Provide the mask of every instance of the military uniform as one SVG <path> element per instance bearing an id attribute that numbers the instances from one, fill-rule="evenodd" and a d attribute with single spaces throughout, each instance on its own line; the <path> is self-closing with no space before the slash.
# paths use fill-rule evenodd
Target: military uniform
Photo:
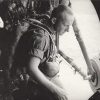
<path id="1" fill-rule="evenodd" d="M 55 46 L 52 36 L 52 35 L 48 30 L 50 29 L 47 30 L 42 27 L 38 25 L 39 26 L 32 25 L 32 26 L 30 25 L 28 30 L 23 35 L 18 42 L 17 47 L 16 45 L 15 53 L 13 57 L 13 61 L 11 71 L 11 76 L 14 77 L 14 76 L 20 78 L 21 75 L 26 74 L 27 74 L 28 64 L 29 59 L 32 55 L 32 57 L 36 57 L 40 59 L 41 61 L 40 65 L 39 66 L 40 70 L 48 77 L 46 73 L 45 74 L 45 70 L 44 70 L 46 66 L 45 65 L 46 62 L 55 60 L 54 57 L 55 55 L 54 54 L 56 53 Z M 27 91 L 29 90 L 32 92 L 30 92 L 26 95 L 30 97 L 26 97 L 27 98 L 32 98 L 30 99 L 36 98 L 38 98 L 33 100 L 38 100 L 42 99 L 38 96 L 42 93 L 44 94 L 40 95 L 42 96 L 45 94 L 42 91 L 43 91 L 41 87 L 39 86 L 37 82 L 31 82 L 34 80 L 32 79 L 32 81 L 30 81 L 29 80 L 27 86 L 25 87 L 24 86 L 23 90 L 21 86 L 22 91 L 26 94 Z M 13 92 L 15 93 L 14 95 L 16 99 L 14 100 L 17 100 L 18 97 L 19 96 L 19 98 L 21 98 L 25 97 L 23 95 L 21 97 L 17 94 L 16 93 L 18 92 Z M 46 94 L 44 98 L 48 98 L 48 93 Z M 38 90 L 37 95 L 34 95 L 34 93 Z M 54 77 L 58 72 L 51 76 Z M 20 90 L 18 93 L 21 92 Z M 25 89 L 26 88 L 26 92 L 25 91 Z M 33 90 L 30 90 L 32 89 L 33 87 Z M 30 93 L 33 93 L 33 96 L 32 94 Z M 29 95 L 32 95 L 31 97 Z M 29 79 L 30 80 L 32 78 Z M 31 85 L 31 89 L 30 88 Z M 37 90 L 36 88 L 37 86 Z M 19 100 L 21 99 L 19 99 L 18 99 Z"/>
<path id="2" fill-rule="evenodd" d="M 13 59 L 12 59 L 13 61 L 12 61 L 12 75 L 14 75 L 17 74 L 18 77 L 20 77 L 20 75 L 22 75 L 24 73 L 27 74 L 27 62 L 28 62 L 30 56 L 37 57 L 41 59 L 41 64 L 40 65 L 43 65 L 43 66 L 39 66 L 40 70 L 45 74 L 46 74 L 43 67 L 44 65 L 43 64 L 46 62 L 47 59 L 52 60 L 52 59 L 49 59 L 50 58 L 50 55 L 53 55 L 51 53 L 53 49 L 52 48 L 55 48 L 52 46 L 52 39 L 50 38 L 50 35 L 48 35 L 48 32 L 45 30 L 39 27 L 32 26 L 32 29 L 30 29 L 30 25 L 27 27 L 26 31 L 24 31 L 24 35 L 22 31 L 22 29 L 19 31 L 19 33 L 16 33 L 18 37 L 19 36 L 19 39 L 18 38 L 14 41 L 15 44 L 14 45 L 15 47 L 13 48 L 13 50 L 14 51 L 12 55 L 13 56 Z M 33 3 L 28 2 L 28 4 L 26 8 L 25 7 L 24 8 L 20 1 L 19 0 L 11 0 L 8 4 L 9 4 L 8 9 L 9 9 L 8 13 L 7 13 L 9 16 L 8 15 L 7 22 L 5 21 L 8 30 L 11 30 L 11 31 L 14 30 L 13 32 L 15 32 L 16 28 L 18 28 L 17 30 L 19 30 L 20 27 L 19 28 L 17 26 L 23 26 L 23 27 L 26 27 L 24 25 L 22 25 L 24 23 L 24 20 L 23 19 L 27 19 L 31 17 L 31 18 L 36 18 L 36 19 L 39 19 L 40 21 L 44 23 L 43 21 L 45 20 L 43 20 L 41 21 L 41 19 L 43 19 L 43 17 L 39 16 L 43 14 L 48 14 L 50 16 L 51 15 L 51 12 L 54 7 L 57 7 L 61 1 L 59 0 L 58 2 L 57 0 L 51 0 L 50 1 L 48 0 L 46 1 L 46 0 L 33 0 Z M 40 100 L 41 99 L 41 96 L 43 96 L 45 94 L 43 93 L 43 95 L 41 95 L 41 93 L 39 93 L 41 95 L 40 97 L 39 96 L 36 95 L 32 96 L 32 98 L 30 98 L 30 96 L 29 96 L 30 94 L 28 94 L 29 97 L 25 97 L 25 96 L 27 96 L 26 94 L 27 94 L 25 91 L 25 94 L 24 94 L 25 89 L 24 88 L 26 88 L 26 91 L 27 91 L 27 89 L 29 89 L 30 90 L 30 87 L 31 85 L 26 85 L 29 86 L 29 88 L 26 88 L 26 87 L 23 88 L 23 87 L 20 88 L 22 89 L 22 93 L 20 94 L 21 91 L 20 92 L 18 91 L 19 95 L 16 94 L 16 92 L 14 92 L 15 100 L 20 100 L 20 99 L 22 100 L 22 98 L 24 98 L 25 97 L 25 100 L 26 98 L 30 98 L 30 100 L 34 98 L 36 98 L 36 99 L 33 100 Z M 23 72 L 23 68 L 25 68 L 26 71 L 25 72 Z M 37 91 L 37 89 L 36 90 L 34 93 L 32 92 L 30 92 L 34 94 Z M 48 99 L 48 94 L 47 94 L 47 97 L 45 97 L 45 100 L 46 98 Z M 33 85 L 33 90 L 36 85 L 36 83 L 35 86 Z M 40 88 L 40 91 L 42 92 L 42 89 Z M 43 6 L 47 4 L 48 6 Z M 23 82 L 21 86 L 23 86 Z M 28 0 L 28 1 L 31 1 L 31 0 Z M 20 95 L 22 95 L 21 98 Z M 32 6 L 30 4 L 32 4 Z M 29 30 L 27 30 L 28 28 Z M 22 95 L 23 93 L 24 95 Z M 39 98 L 37 98 L 38 96 Z M 50 100 L 52 100 L 51 98 Z M 9 25 L 10 25 L 10 28 Z M 13 34 L 12 37 L 13 37 Z M 57 73 L 54 76 L 57 74 Z M 29 83 L 30 84 L 30 82 Z"/>

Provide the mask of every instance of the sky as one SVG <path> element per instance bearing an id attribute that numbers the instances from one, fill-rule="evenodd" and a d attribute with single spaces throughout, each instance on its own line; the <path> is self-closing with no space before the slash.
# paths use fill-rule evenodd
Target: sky
<path id="1" fill-rule="evenodd" d="M 91 59 L 96 56 L 100 53 L 100 23 L 98 17 L 94 8 L 94 7 L 90 1 L 91 0 L 71 0 L 72 4 L 72 8 L 78 24 L 79 30 L 80 28 L 82 38 L 85 44 L 86 49 L 89 57 Z M 66 89 L 66 91 L 68 94 L 69 100 L 88 100 L 94 93 L 90 87 L 89 82 L 87 80 L 83 80 L 83 78 L 77 73 L 75 74 L 73 70 L 73 69 L 66 61 L 62 60 L 64 61 L 59 65 L 61 66 L 60 77 L 61 80 Z M 70 32 L 68 32 L 60 38 L 60 49 L 68 56 L 74 59 L 74 61 L 77 65 L 83 72 L 87 73 L 87 66 L 84 59 L 80 48 L 73 31 L 72 26 L 70 29 Z"/>

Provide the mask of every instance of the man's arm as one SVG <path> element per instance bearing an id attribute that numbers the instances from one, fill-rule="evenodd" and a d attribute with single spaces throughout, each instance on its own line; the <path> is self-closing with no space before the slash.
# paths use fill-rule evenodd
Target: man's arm
<path id="1" fill-rule="evenodd" d="M 40 63 L 40 59 L 37 57 L 31 57 L 29 63 L 29 72 L 32 78 L 36 80 L 39 84 L 45 88 L 51 92 L 49 93 L 52 93 L 56 99 L 57 98 L 59 100 L 68 100 L 66 95 L 65 91 L 56 85 L 46 78 L 44 74 L 40 71 L 38 67 Z"/>
<path id="2" fill-rule="evenodd" d="M 75 18 L 74 21 L 72 25 L 75 35 L 80 35 L 80 30 L 78 26 L 77 21 Z"/>

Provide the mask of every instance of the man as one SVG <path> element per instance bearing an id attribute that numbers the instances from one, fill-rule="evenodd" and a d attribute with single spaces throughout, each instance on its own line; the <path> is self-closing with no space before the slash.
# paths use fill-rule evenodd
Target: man
<path id="1" fill-rule="evenodd" d="M 61 35 L 67 31 L 69 31 L 69 26 L 73 24 L 74 19 L 72 10 L 70 8 L 63 5 L 59 5 L 59 6 L 55 8 L 52 12 L 51 17 L 48 22 L 48 25 L 46 26 L 37 21 L 35 23 L 37 22 L 37 24 L 34 24 L 30 25 L 29 29 L 28 30 L 20 39 L 15 50 L 15 53 L 13 57 L 13 61 L 11 71 L 12 75 L 11 73 L 12 78 L 15 74 L 16 73 L 21 79 L 25 78 L 23 77 L 23 73 L 28 73 L 28 74 L 32 80 L 33 84 L 32 82 L 34 88 L 32 93 L 34 94 L 28 97 L 25 97 L 27 93 L 24 90 L 23 92 L 24 96 L 22 96 L 20 95 L 18 99 L 18 94 L 16 97 L 16 93 L 14 94 L 15 98 L 15 100 L 22 100 L 23 97 L 26 98 L 30 98 L 30 100 L 32 100 L 34 97 L 34 100 L 39 100 L 44 98 L 45 99 L 50 100 L 54 99 L 55 100 L 68 100 L 67 97 L 66 93 L 63 87 L 60 83 L 57 73 L 59 72 L 59 65 L 60 64 L 56 63 L 56 56 L 57 52 L 55 46 L 55 41 L 52 37 L 57 34 Z M 31 91 L 30 89 L 33 87 L 29 87 L 29 91 Z M 36 90 L 36 87 L 40 87 L 38 88 Z M 44 90 L 45 92 L 45 93 L 43 92 Z M 34 23 L 34 21 L 32 22 Z M 34 85 L 35 83 L 35 87 Z M 30 95 L 29 93 L 28 95 Z M 41 95 L 42 94 L 44 95 Z"/>

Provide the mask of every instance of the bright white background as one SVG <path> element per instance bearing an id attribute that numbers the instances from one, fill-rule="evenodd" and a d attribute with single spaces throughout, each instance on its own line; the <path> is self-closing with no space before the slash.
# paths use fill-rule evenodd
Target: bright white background
<path id="1" fill-rule="evenodd" d="M 86 47 L 89 57 L 90 58 L 92 58 L 100 53 L 100 23 L 95 10 L 90 0 L 71 0 L 72 4 L 72 7 L 76 17 L 78 23 L 79 29 L 80 27 L 82 37 Z M 61 80 L 63 83 L 65 87 L 68 94 L 69 100 L 88 100 L 93 94 L 93 92 L 90 87 L 88 81 L 85 80 L 85 82 L 83 79 L 78 73 L 74 74 L 73 70 L 72 70 L 70 65 L 64 61 L 61 64 Z M 73 29 L 71 28 L 69 33 L 66 33 L 64 36 L 60 37 L 60 47 L 66 54 L 67 55 L 74 59 L 74 60 L 81 69 L 82 70 L 86 73 L 87 71 L 87 67 L 82 54 L 79 46 L 74 35 Z"/>

